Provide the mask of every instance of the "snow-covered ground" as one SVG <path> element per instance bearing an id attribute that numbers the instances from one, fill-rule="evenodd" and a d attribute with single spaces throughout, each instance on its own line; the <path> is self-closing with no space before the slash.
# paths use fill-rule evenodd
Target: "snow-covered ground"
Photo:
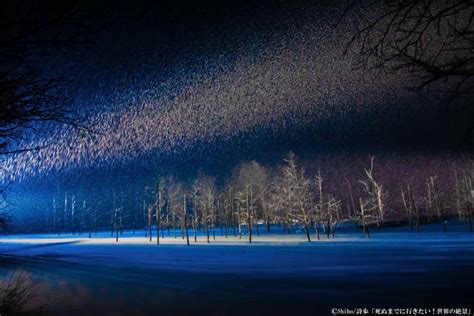
<path id="1" fill-rule="evenodd" d="M 328 240 L 321 234 L 321 240 L 307 243 L 303 234 L 293 235 L 271 234 L 253 235 L 253 244 L 248 244 L 246 234 L 240 239 L 233 237 L 226 238 L 218 235 L 207 245 L 205 236 L 201 233 L 196 244 L 191 235 L 189 248 L 179 235 L 162 238 L 159 245 L 145 237 L 143 232 L 124 232 L 117 243 L 108 231 L 88 239 L 88 235 L 13 235 L 0 238 L 0 249 L 3 273 L 19 268 L 30 271 L 48 285 L 44 295 L 50 303 L 50 314 L 85 315 L 148 315 L 191 314 L 276 315 L 306 313 L 313 315 L 329 315 L 332 307 L 423 307 L 473 307 L 474 255 L 474 234 L 466 232 L 462 225 L 450 227 L 450 232 L 444 233 L 439 225 L 423 226 L 423 233 L 418 234 L 406 228 L 388 228 L 379 233 L 373 232 L 369 241 L 351 228 L 340 229 L 334 238 Z"/>

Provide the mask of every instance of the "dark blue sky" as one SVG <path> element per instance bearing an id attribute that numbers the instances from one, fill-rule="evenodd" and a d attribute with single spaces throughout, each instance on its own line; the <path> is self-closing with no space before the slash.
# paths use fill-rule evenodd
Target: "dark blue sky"
<path id="1" fill-rule="evenodd" d="M 337 23 L 343 4 L 336 1 L 201 1 L 190 4 L 184 1 L 136 1 L 79 1 L 74 17 L 93 26 L 92 31 L 81 35 L 82 42 L 69 51 L 52 49 L 43 62 L 45 74 L 63 74 L 69 79 L 68 92 L 72 98 L 71 110 L 97 129 L 97 134 L 84 135 L 66 127 L 57 126 L 42 133 L 32 134 L 25 144 L 48 145 L 42 150 L 7 159 L 6 164 L 15 184 L 11 197 L 18 200 L 17 207 L 24 209 L 31 207 L 30 201 L 40 206 L 68 190 L 92 196 L 95 189 L 106 190 L 129 185 L 139 191 L 156 176 L 169 174 L 188 180 L 199 170 L 218 176 L 222 181 L 240 161 L 255 159 L 269 166 L 275 166 L 290 149 L 309 161 L 320 154 L 415 152 L 431 153 L 472 151 L 472 140 L 467 133 L 472 118 L 470 110 L 466 111 L 467 100 L 456 100 L 447 111 L 443 96 L 409 91 L 406 77 L 376 72 L 363 72 L 353 69 L 354 55 L 343 56 L 343 49 L 350 35 L 351 26 Z M 39 18 L 46 17 L 69 3 L 62 1 L 42 1 L 37 12 Z M 28 12 L 10 0 L 12 17 L 31 17 Z M 51 30 L 46 36 L 70 31 L 60 28 Z"/>
<path id="2" fill-rule="evenodd" d="M 163 159 L 221 172 L 242 159 L 259 159 L 274 160 L 290 149 L 312 153 L 322 150 L 391 150 L 395 148 L 446 150 L 464 150 L 470 146 L 467 130 L 470 123 L 463 100 L 455 101 L 447 112 L 443 96 L 408 92 L 404 77 L 390 76 L 376 72 L 360 72 L 352 68 L 354 56 L 343 56 L 343 49 L 350 35 L 351 26 L 337 24 L 345 4 L 335 1 L 203 1 L 190 4 L 184 1 L 122 1 L 88 1 L 76 3 L 51 0 L 39 4 L 33 17 L 26 1 L 23 7 L 11 4 L 11 18 L 45 18 L 65 8 L 74 8 L 72 18 L 93 27 L 80 35 L 81 42 L 73 49 L 64 51 L 52 49 L 49 58 L 44 60 L 45 74 L 61 74 L 70 79 L 68 90 L 72 98 L 71 111 L 99 130 L 97 135 L 88 137 L 60 128 L 30 137 L 33 144 L 53 142 L 56 147 L 39 155 L 42 159 L 36 164 L 40 173 L 68 169 L 72 165 L 86 168 L 116 164 L 148 165 L 148 158 L 160 165 Z M 45 37 L 72 32 L 68 28 L 59 27 L 47 32 Z M 13 169 L 23 168 L 20 162 Z"/>

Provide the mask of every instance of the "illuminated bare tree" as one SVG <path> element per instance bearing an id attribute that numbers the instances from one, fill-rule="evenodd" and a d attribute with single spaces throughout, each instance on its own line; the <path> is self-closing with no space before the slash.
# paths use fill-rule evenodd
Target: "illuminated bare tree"
<path id="1" fill-rule="evenodd" d="M 222 219 L 224 227 L 225 237 L 228 238 L 228 234 L 229 226 L 231 225 L 234 231 L 234 236 L 235 234 L 235 224 L 233 218 L 233 211 L 234 205 L 233 201 L 232 186 L 229 185 L 223 192 L 224 196 L 223 197 L 224 201 Z"/>
<path id="2" fill-rule="evenodd" d="M 474 180 L 474 166 L 469 170 L 463 170 L 461 179 L 456 178 L 456 186 L 455 197 L 457 206 L 460 210 L 462 219 L 467 222 L 468 229 L 471 233 L 473 230 L 472 219 L 472 215 L 474 203 L 474 188 L 473 184 Z"/>
<path id="3" fill-rule="evenodd" d="M 308 243 L 311 241 L 310 234 L 310 230 L 313 219 L 313 215 L 311 209 L 310 180 L 305 176 L 304 169 L 296 165 L 296 157 L 292 151 L 284 158 L 285 164 L 281 170 L 281 177 L 279 183 L 279 191 L 282 196 L 282 201 L 286 200 L 285 204 L 287 212 L 287 217 L 291 223 L 295 222 L 301 224 L 305 232 Z"/>
<path id="4" fill-rule="evenodd" d="M 358 180 L 362 185 L 365 192 L 368 196 L 368 209 L 374 210 L 375 221 L 378 229 L 380 231 L 382 225 L 383 225 L 385 213 L 385 206 L 384 202 L 387 196 L 387 194 L 383 189 L 382 185 L 381 185 L 375 180 L 373 172 L 374 161 L 374 157 L 371 157 L 370 162 L 370 167 L 367 169 L 365 169 L 365 173 L 367 180 Z"/>
<path id="5" fill-rule="evenodd" d="M 121 209 L 122 208 L 119 207 L 115 208 L 114 216 L 115 230 L 115 234 L 116 242 L 118 242 L 119 238 L 119 230 L 121 226 Z"/>
<path id="6" fill-rule="evenodd" d="M 189 235 L 187 217 L 188 219 L 187 204 L 187 194 L 186 189 L 183 193 L 183 205 L 182 209 L 183 209 L 182 213 L 184 218 L 184 224 L 185 228 L 186 242 L 188 246 L 190 245 L 189 240 Z"/>
<path id="7" fill-rule="evenodd" d="M 236 206 L 234 213 L 238 221 L 239 233 L 239 237 L 241 237 L 242 231 L 242 225 L 244 222 L 248 232 L 249 242 L 252 241 L 253 228 L 255 228 L 257 236 L 260 234 L 259 219 L 263 219 L 269 231 L 270 227 L 270 215 L 268 202 L 270 185 L 269 177 L 265 168 L 255 161 L 249 161 L 241 164 L 234 170 L 230 185 L 235 198 Z M 234 204 L 228 202 L 232 209 Z"/>
<path id="8" fill-rule="evenodd" d="M 316 188 L 317 194 L 317 201 L 315 204 L 315 211 L 312 220 L 314 221 L 316 233 L 316 237 L 319 241 L 320 238 L 319 233 L 319 226 L 321 223 L 326 233 L 327 238 L 329 239 L 331 234 L 334 236 L 335 232 L 335 228 L 341 217 L 340 208 L 341 202 L 335 198 L 334 194 L 326 194 L 326 198 L 323 189 L 323 182 L 324 180 L 319 170 L 315 178 Z"/>
<path id="9" fill-rule="evenodd" d="M 320 239 L 319 227 L 320 223 L 323 219 L 323 215 L 325 212 L 325 207 L 326 203 L 324 202 L 323 187 L 323 179 L 319 170 L 315 178 L 315 180 L 317 191 L 317 202 L 315 205 L 314 223 L 317 241 L 318 240 Z"/>
<path id="10" fill-rule="evenodd" d="M 168 198 L 167 203 L 167 207 L 170 218 L 171 223 L 171 227 L 174 235 L 174 238 L 177 238 L 176 220 L 177 218 L 177 209 L 176 205 L 178 201 L 180 198 L 180 194 L 179 190 L 180 189 L 176 190 L 175 181 L 171 176 L 167 180 L 167 196 Z"/>
<path id="11" fill-rule="evenodd" d="M 205 229 L 207 241 L 209 244 L 211 231 L 212 228 L 214 233 L 215 215 L 215 208 L 216 190 L 214 182 L 215 182 L 214 178 L 209 177 L 202 174 L 199 174 L 195 180 L 193 186 L 193 200 L 196 213 L 196 217 L 200 218 L 202 224 Z"/>
<path id="12" fill-rule="evenodd" d="M 408 224 L 409 224 L 411 229 L 413 229 L 414 223 L 413 211 L 409 202 L 407 194 L 404 189 L 405 188 L 401 187 L 400 190 L 402 202 L 405 212 Z"/>
<path id="13" fill-rule="evenodd" d="M 415 223 L 417 232 L 420 233 L 420 211 L 417 200 L 413 191 L 411 182 L 408 182 L 406 186 L 406 192 L 402 187 L 401 192 L 402 202 L 404 206 L 410 226 L 413 227 L 413 222 Z"/>
<path id="14" fill-rule="evenodd" d="M 162 224 L 163 210 L 165 203 L 165 178 L 161 178 L 156 181 L 156 184 L 154 188 L 148 187 L 145 188 L 145 192 L 149 197 L 154 198 L 154 206 L 155 212 L 154 216 L 155 220 L 156 238 L 157 245 L 160 243 L 160 229 Z M 150 241 L 152 240 L 151 233 L 150 229 Z M 150 213 L 148 220 L 150 226 L 150 217 Z"/>
<path id="15" fill-rule="evenodd" d="M 439 222 L 442 222 L 444 232 L 448 231 L 447 230 L 447 222 L 445 216 L 445 210 L 443 209 L 442 198 L 442 194 L 438 189 L 437 185 L 435 181 L 437 177 L 430 176 L 426 184 L 427 186 L 427 195 L 426 200 L 428 215 L 435 214 Z"/>
<path id="16" fill-rule="evenodd" d="M 194 241 L 196 244 L 197 240 L 197 234 L 199 226 L 200 220 L 200 197 L 201 191 L 200 193 L 201 188 L 199 184 L 195 180 L 195 182 L 192 187 L 193 212 L 191 222 L 192 227 L 194 236 Z"/>
<path id="17" fill-rule="evenodd" d="M 356 233 L 358 230 L 358 223 L 357 219 L 358 219 L 357 213 L 357 209 L 353 194 L 352 186 L 350 181 L 346 178 L 345 180 L 348 187 L 348 190 L 350 202 L 350 208 L 349 219 L 354 221 L 354 226 Z"/>
<path id="18" fill-rule="evenodd" d="M 71 200 L 71 204 L 70 221 L 70 225 L 73 236 L 76 232 L 76 200 L 75 195 L 72 195 Z"/>
<path id="19" fill-rule="evenodd" d="M 160 236 L 159 230 L 161 225 L 162 213 L 163 208 L 164 204 L 164 194 L 165 182 L 163 178 L 161 178 L 156 185 L 155 193 L 156 197 L 155 202 L 155 220 L 156 230 L 157 240 L 157 244 L 159 244 Z"/>
<path id="20" fill-rule="evenodd" d="M 148 231 L 149 241 L 152 242 L 152 232 L 153 214 L 153 207 L 152 205 L 148 205 L 147 210 L 147 221 Z"/>
<path id="21" fill-rule="evenodd" d="M 329 240 L 331 234 L 334 238 L 335 230 L 336 226 L 340 219 L 340 206 L 341 202 L 334 197 L 333 195 L 329 194 L 327 200 L 325 207 L 325 212 L 321 213 L 324 217 L 324 222 L 326 223 L 325 227 L 326 231 L 326 235 Z"/>
<path id="22" fill-rule="evenodd" d="M 359 198 L 359 217 L 362 224 L 364 233 L 367 238 L 370 238 L 370 232 L 369 225 L 372 221 L 374 217 L 373 213 L 374 213 L 373 205 L 371 208 L 371 204 L 369 200 L 364 200 L 363 198 Z"/>

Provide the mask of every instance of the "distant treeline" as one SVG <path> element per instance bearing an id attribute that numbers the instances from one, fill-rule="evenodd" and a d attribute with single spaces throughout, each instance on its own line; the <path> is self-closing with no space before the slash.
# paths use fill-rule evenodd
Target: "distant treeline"
<path id="1" fill-rule="evenodd" d="M 345 165 L 333 165 L 330 173 L 305 162 L 306 170 L 291 151 L 285 157 L 282 164 L 274 168 L 267 168 L 255 161 L 244 162 L 236 167 L 229 178 L 218 186 L 215 178 L 199 172 L 194 181 L 184 182 L 171 177 L 159 177 L 149 186 L 144 188 L 144 199 L 131 208 L 130 201 L 137 201 L 137 197 L 120 195 L 112 192 L 112 200 L 105 213 L 88 204 L 86 200 L 79 201 L 75 195 L 66 192 L 60 197 L 53 197 L 52 206 L 46 213 L 44 222 L 48 230 L 59 234 L 67 232 L 92 235 L 99 231 L 108 230 L 118 240 L 124 229 L 131 230 L 135 233 L 141 231 L 152 241 L 164 236 L 164 230 L 172 231 L 175 238 L 178 231 L 182 238 L 196 240 L 198 231 L 204 232 L 208 242 L 215 237 L 217 228 L 224 236 L 247 237 L 249 242 L 263 230 L 270 232 L 273 224 L 279 224 L 287 235 L 303 229 L 308 241 L 320 238 L 320 233 L 326 234 L 328 238 L 333 235 L 339 223 L 352 222 L 356 231 L 360 229 L 369 238 L 371 229 L 381 230 L 388 222 L 407 222 L 413 230 L 420 232 L 420 223 L 433 222 L 441 223 L 440 229 L 447 230 L 446 219 L 458 217 L 466 223 L 466 229 L 472 231 L 474 164 L 469 160 L 460 167 L 454 164 L 448 169 L 434 163 L 428 169 L 433 168 L 433 174 L 423 177 L 415 170 L 405 170 L 397 169 L 404 161 L 378 168 L 376 157 L 368 157 L 365 168 L 356 170 Z M 331 162 L 322 165 L 328 168 Z"/>

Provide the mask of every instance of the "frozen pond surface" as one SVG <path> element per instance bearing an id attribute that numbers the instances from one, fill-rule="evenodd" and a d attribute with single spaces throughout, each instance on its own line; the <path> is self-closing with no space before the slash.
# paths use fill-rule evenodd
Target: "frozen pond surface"
<path id="1" fill-rule="evenodd" d="M 370 240 L 362 239 L 360 234 L 342 231 L 329 241 L 323 235 L 320 242 L 305 243 L 302 235 L 288 237 L 275 235 L 255 237 L 255 243 L 250 245 L 233 237 L 228 239 L 221 237 L 207 245 L 203 236 L 199 236 L 199 243 L 187 247 L 180 238 L 166 237 L 159 246 L 143 238 L 143 232 L 138 232 L 136 238 L 129 232 L 116 244 L 109 232 L 92 239 L 68 235 L 59 238 L 55 235 L 13 235 L 0 239 L 3 272 L 18 268 L 25 269 L 40 277 L 49 287 L 50 313 L 73 315 L 154 315 L 158 314 L 261 315 L 294 315 L 304 312 L 314 315 L 329 315 L 332 307 L 473 307 L 474 259 L 474 234 L 459 232 L 445 233 L 427 229 L 420 234 L 401 229 L 386 229 L 380 233 L 374 232 Z"/>

